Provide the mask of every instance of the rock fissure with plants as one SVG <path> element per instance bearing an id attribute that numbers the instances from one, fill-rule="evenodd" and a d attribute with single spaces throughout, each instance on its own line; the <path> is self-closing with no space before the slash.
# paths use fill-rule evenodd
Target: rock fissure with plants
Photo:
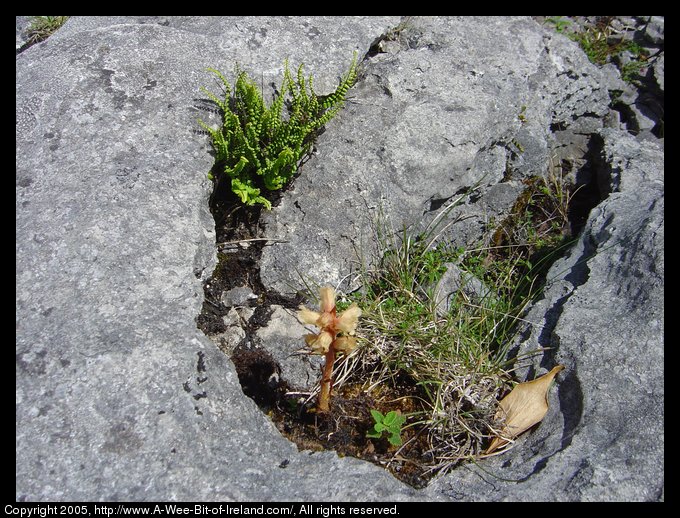
<path id="1" fill-rule="evenodd" d="M 663 20 L 655 16 L 550 16 L 537 19 L 578 44 L 591 62 L 599 66 L 610 65 L 616 68 L 623 83 L 622 88 L 611 89 L 612 108 L 620 113 L 621 118 L 632 133 L 637 134 L 641 131 L 647 130 L 657 137 L 663 138 L 664 126 L 664 101 L 663 82 L 659 83 L 658 67 L 663 65 L 664 50 L 663 31 Z"/>
<path id="2" fill-rule="evenodd" d="M 549 180 L 529 181 L 515 208 L 516 213 L 494 232 L 505 234 L 505 242 L 475 250 L 454 249 L 439 240 L 448 213 L 475 191 L 467 192 L 440 208 L 439 215 L 423 234 L 397 236 L 385 227 L 376 232 L 383 237 L 377 270 L 365 275 L 362 291 L 342 296 L 337 309 L 335 288 L 321 287 L 318 312 L 300 306 L 296 315 L 302 323 L 315 326 L 318 332 L 303 336 L 309 354 L 324 355 L 318 389 L 300 397 L 300 392 L 279 377 L 281 369 L 266 351 L 253 347 L 252 332 L 231 352 L 245 391 L 271 414 L 282 432 L 302 447 L 329 448 L 381 464 L 414 487 L 422 487 L 433 474 L 450 469 L 464 460 L 497 453 L 498 444 L 507 447 L 515 437 L 502 426 L 506 416 L 496 407 L 502 395 L 510 390 L 510 377 L 503 369 L 507 344 L 518 319 L 537 290 L 530 260 L 538 249 L 546 253 L 563 245 L 568 214 L 569 190 L 558 170 Z M 463 291 L 446 301 L 447 312 L 440 314 L 441 292 L 438 284 L 452 262 L 464 266 L 467 278 L 483 278 L 494 289 L 479 293 L 475 300 Z M 347 409 L 359 403 L 363 409 L 348 420 Z M 525 217 L 529 206 L 544 209 L 530 218 Z M 350 424 L 351 432 L 334 424 L 342 419 Z M 331 398 L 331 387 L 337 383 L 337 395 Z M 407 461 L 394 462 L 396 452 Z M 287 307 L 294 308 L 295 302 L 288 301 Z M 352 423 L 358 417 L 364 424 Z"/>
<path id="3" fill-rule="evenodd" d="M 72 16 L 59 29 L 57 17 L 16 16 L 16 60 L 16 501 L 67 499 L 231 499 L 235 493 L 252 500 L 361 500 L 512 501 L 664 500 L 664 215 L 664 17 L 430 17 L 249 17 Z M 216 153 L 199 117 L 217 132 L 225 123 L 214 100 L 200 90 L 204 85 L 224 104 L 224 83 L 209 67 L 222 71 L 235 107 L 239 72 L 247 71 L 268 111 L 283 88 L 285 59 L 296 86 L 300 62 L 308 95 L 310 71 L 320 102 L 341 83 L 356 48 L 359 74 L 335 117 L 310 135 L 311 146 L 287 181 L 293 144 L 256 163 L 250 154 L 214 166 Z M 347 333 L 319 318 L 326 312 L 341 320 L 353 304 L 362 311 Z M 322 311 L 322 287 L 334 289 L 334 310 Z M 289 91 L 282 102 L 281 121 L 289 120 L 293 99 Z M 308 324 L 298 317 L 301 305 L 320 316 Z M 327 410 L 318 410 L 324 378 L 327 382 Z M 255 134 L 238 117 L 244 140 Z M 332 482 L 319 485 L 319 473 L 332 474 Z"/>
<path id="4" fill-rule="evenodd" d="M 45 40 L 51 36 L 55 32 L 68 20 L 69 16 L 31 16 L 29 25 L 24 32 L 27 40 L 20 46 L 17 46 L 16 54 L 18 54 L 26 50 L 32 46 Z"/>
<path id="5" fill-rule="evenodd" d="M 271 416 L 281 432 L 303 448 L 330 449 L 380 464 L 414 487 L 423 487 L 431 477 L 465 462 L 503 453 L 513 446 L 515 438 L 540 422 L 547 411 L 547 396 L 551 380 L 564 367 L 557 365 L 546 375 L 521 384 L 513 381 L 509 349 L 523 315 L 543 290 L 547 269 L 569 246 L 585 222 L 589 209 L 602 199 L 602 193 L 587 194 L 598 182 L 594 169 L 587 184 L 574 180 L 582 166 L 556 156 L 542 175 L 523 178 L 524 187 L 505 220 L 489 225 L 484 239 L 467 247 L 449 245 L 437 224 L 420 233 L 397 233 L 385 227 L 375 233 L 382 236 L 374 268 L 361 273 L 358 291 L 343 294 L 328 286 L 321 289 L 319 312 L 299 306 L 300 299 L 280 299 L 291 312 L 297 307 L 299 322 L 317 327 L 318 331 L 304 336 L 308 354 L 324 356 L 316 389 L 309 391 L 289 384 L 276 360 L 257 345 L 254 330 L 268 320 L 255 318 L 239 344 L 230 350 L 245 391 Z M 293 144 L 279 148 L 259 128 L 281 119 L 283 93 L 294 90 L 292 105 L 314 95 L 312 77 L 304 78 L 301 64 L 295 82 L 286 65 L 284 87 L 267 112 L 256 84 L 239 71 L 234 91 L 246 93 L 230 97 L 227 79 L 214 70 L 228 91 L 224 101 L 209 93 L 226 117 L 223 130 L 207 127 L 218 159 L 211 175 L 217 189 L 221 182 L 230 180 L 232 193 L 239 197 L 233 211 L 253 214 L 254 232 L 240 244 L 260 239 L 258 250 L 277 239 L 261 236 L 256 224 L 260 206 L 270 209 L 272 204 L 261 194 L 288 186 L 294 175 L 294 167 L 309 150 L 319 125 L 303 125 Z M 336 93 L 341 102 L 356 77 L 356 57 Z M 442 224 L 451 210 L 474 192 L 474 188 L 442 208 L 434 219 Z M 401 39 L 402 28 L 379 41 L 370 57 L 384 52 L 385 44 Z M 525 150 L 520 140 L 512 138 L 511 162 L 520 161 Z M 324 124 L 339 112 L 328 103 L 312 104 L 327 110 L 319 119 Z M 456 277 L 453 291 L 443 294 L 440 282 L 448 275 Z M 272 293 L 263 289 L 256 303 L 258 312 Z M 527 123 L 527 106 L 522 106 L 518 120 Z M 304 299 L 314 298 L 311 290 L 297 292 Z M 503 181 L 512 179 L 511 164 Z M 292 107 L 292 120 L 302 109 Z M 256 252 L 252 268 L 258 269 Z M 256 114 L 252 122 L 241 123 Z"/>
<path id="6" fill-rule="evenodd" d="M 496 279 L 475 270 L 474 255 L 437 242 L 437 224 L 424 233 L 382 243 L 378 270 L 363 278 L 364 291 L 343 298 L 345 311 L 337 312 L 335 290 L 331 287 L 320 288 L 320 312 L 300 306 L 297 315 L 301 322 L 318 327 L 318 332 L 303 337 L 310 354 L 324 355 L 315 407 L 306 407 L 315 391 L 302 400 L 280 375 L 281 369 L 267 352 L 253 346 L 253 326 L 230 351 L 245 392 L 275 415 L 281 430 L 300 445 L 311 442 L 388 466 L 393 465 L 394 447 L 408 460 L 392 473 L 418 488 L 430 477 L 465 460 L 490 454 L 515 438 L 501 426 L 505 418 L 496 407 L 502 393 L 508 391 L 510 378 L 502 368 L 506 359 L 504 345 L 529 299 L 531 286 L 518 296 L 519 284 L 527 279 L 532 263 L 511 253 L 501 262 L 487 255 L 486 270 L 493 261 L 502 271 Z M 273 191 L 287 185 L 295 171 L 286 157 L 302 157 L 303 142 L 307 151 L 313 142 L 307 139 L 319 125 L 311 124 L 280 150 L 282 140 L 259 135 L 272 135 L 281 119 L 284 93 L 295 88 L 294 103 L 313 96 L 312 76 L 306 81 L 299 66 L 296 85 L 286 63 L 283 89 L 268 110 L 256 85 L 241 71 L 237 73 L 234 97 L 226 78 L 216 71 L 226 90 L 224 101 L 207 92 L 223 113 L 224 123 L 222 130 L 203 125 L 210 134 L 216 154 L 216 167 L 211 174 L 216 192 L 221 179 L 231 179 L 231 192 L 237 196 L 232 213 L 254 214 L 249 233 L 234 241 L 232 232 L 227 238 L 244 252 L 267 246 L 256 225 L 259 204 L 271 209 L 271 202 L 260 195 L 263 187 Z M 483 304 L 466 296 L 446 300 L 447 311 L 441 315 L 441 301 L 433 289 L 453 261 L 463 265 L 472 274 L 496 284 L 493 299 L 482 293 Z M 536 193 L 557 202 L 537 219 L 544 235 L 562 235 L 567 219 L 568 192 L 561 179 L 553 177 L 552 184 L 545 181 Z M 363 400 L 364 428 L 343 433 L 357 436 L 346 444 L 332 444 L 330 437 L 343 434 L 332 423 L 344 414 L 345 403 L 377 391 L 377 395 Z M 537 225 L 524 210 L 495 232 L 527 231 Z M 356 76 L 356 57 L 336 93 L 335 100 L 342 99 Z M 439 223 L 468 193 L 440 209 Z M 401 395 L 403 407 L 391 410 L 386 395 Z M 331 392 L 336 376 L 339 386 L 347 387 L 339 393 L 337 406 L 332 403 Z M 357 334 L 357 323 L 365 305 L 366 330 Z M 535 248 L 549 247 L 535 231 L 531 238 Z M 518 245 L 496 242 L 492 250 L 512 249 Z M 412 424 L 403 443 L 402 426 L 409 418 Z M 257 270 L 257 252 L 246 270 Z M 291 121 L 303 110 L 292 105 Z M 337 113 L 336 109 L 320 120 L 324 123 Z M 487 367 L 479 369 L 480 358 L 487 358 Z M 510 291 L 498 300 L 499 287 Z M 389 231 L 383 227 L 378 233 L 388 237 Z M 462 325 L 461 314 L 468 320 Z M 469 341 L 460 348 L 462 339 Z"/>

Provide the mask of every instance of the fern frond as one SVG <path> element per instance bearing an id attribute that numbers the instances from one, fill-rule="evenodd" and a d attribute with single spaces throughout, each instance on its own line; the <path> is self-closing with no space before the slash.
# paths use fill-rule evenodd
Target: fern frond
<path id="1" fill-rule="evenodd" d="M 223 122 L 221 128 L 216 129 L 199 120 L 200 125 L 209 133 L 216 156 L 216 166 L 212 171 L 221 171 L 231 178 L 231 189 L 245 205 L 261 204 L 270 209 L 272 204 L 262 195 L 262 189 L 275 190 L 283 188 L 293 177 L 301 160 L 310 150 L 319 129 L 336 116 L 342 106 L 347 92 L 357 79 L 356 51 L 349 69 L 334 92 L 325 97 L 319 97 L 314 90 L 312 75 L 304 77 L 304 65 L 300 64 L 294 79 L 287 60 L 284 63 L 284 77 L 280 88 L 268 109 L 256 83 L 249 78 L 245 71 L 236 68 L 233 91 L 223 74 L 213 68 L 207 69 L 218 77 L 224 86 L 224 101 L 203 87 L 202 91 L 222 110 Z M 283 117 L 283 108 L 288 97 L 288 118 Z M 211 179 L 218 181 L 210 172 Z"/>
<path id="2" fill-rule="evenodd" d="M 305 79 L 303 71 L 303 64 L 300 64 L 297 73 L 297 82 L 300 94 L 302 104 L 305 105 L 307 104 L 309 100 L 306 89 Z"/>
<path id="3" fill-rule="evenodd" d="M 233 167 L 225 166 L 224 171 L 227 175 L 233 178 L 238 179 L 239 175 L 244 168 L 248 164 L 248 160 L 243 156 L 242 156 L 237 164 Z"/>
<path id="4" fill-rule="evenodd" d="M 347 92 L 355 83 L 358 76 L 357 69 L 357 53 L 355 52 L 349 70 L 341 80 L 341 81 L 335 92 L 334 92 L 325 98 L 323 104 L 324 109 L 327 109 L 338 103 L 343 102 Z"/>

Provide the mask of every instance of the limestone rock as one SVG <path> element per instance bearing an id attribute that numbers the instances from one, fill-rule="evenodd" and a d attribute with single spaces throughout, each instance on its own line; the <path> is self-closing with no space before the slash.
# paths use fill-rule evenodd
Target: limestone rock
<path id="1" fill-rule="evenodd" d="M 461 500 L 505 500 L 638 501 L 663 499 L 664 477 L 662 460 L 664 449 L 664 361 L 663 304 L 664 272 L 664 220 L 663 149 L 655 142 L 637 140 L 623 131 L 603 130 L 606 160 L 616 181 L 614 191 L 591 214 L 583 234 L 570 254 L 553 265 L 547 277 L 552 280 L 543 297 L 524 318 L 528 324 L 519 333 L 521 355 L 545 347 L 552 348 L 520 370 L 521 377 L 532 379 L 559 363 L 566 366 L 550 395 L 550 412 L 535 432 L 521 439 L 515 448 L 504 455 L 481 462 L 479 468 L 461 471 L 439 480 L 430 489 Z"/>
<path id="2" fill-rule="evenodd" d="M 210 146 L 195 120 L 218 121 L 199 90 L 210 82 L 209 65 L 229 73 L 237 62 L 266 85 L 279 80 L 284 59 L 305 63 L 319 93 L 333 89 L 356 49 L 362 58 L 387 33 L 392 38 L 363 62 L 361 78 L 344 109 L 318 141 L 317 152 L 265 221 L 267 236 L 290 241 L 265 247 L 261 273 L 267 289 L 285 293 L 301 273 L 323 283 L 339 283 L 355 267 L 355 251 L 374 247 L 371 224 L 381 209 L 395 227 L 418 224 L 466 188 L 477 185 L 477 194 L 464 202 L 446 239 L 461 243 L 476 239 L 488 218 L 507 211 L 524 177 L 544 171 L 555 143 L 554 131 L 598 132 L 610 102 L 606 76 L 587 60 L 576 44 L 526 18 L 411 18 L 402 25 L 399 17 L 73 17 L 49 39 L 16 55 L 16 500 L 317 500 L 653 500 L 663 498 L 663 147 L 657 141 L 638 140 L 615 129 L 601 131 L 610 195 L 593 211 L 575 249 L 551 269 L 552 284 L 531 311 L 516 346 L 518 353 L 549 345 L 554 348 L 521 372 L 525 377 L 561 363 L 567 367 L 552 393 L 551 409 L 542 424 L 509 453 L 437 479 L 426 490 L 412 490 L 375 465 L 329 452 L 299 452 L 242 392 L 232 362 L 195 327 L 203 299 L 202 284 L 215 266 L 214 223 L 208 210 Z M 260 329 L 262 344 L 282 343 L 281 362 L 298 333 L 282 319 Z M 333 473 L 333 483 L 319 488 L 319 474 Z"/>
<path id="3" fill-rule="evenodd" d="M 22 46 L 27 43 L 27 38 L 26 34 L 27 30 L 30 25 L 30 17 L 26 16 L 16 16 L 16 49 L 18 53 Z"/>
<path id="4" fill-rule="evenodd" d="M 650 16 L 645 28 L 644 33 L 645 38 L 650 42 L 655 45 L 663 45 L 664 41 L 664 16 Z"/>
<path id="5" fill-rule="evenodd" d="M 309 390 L 313 389 L 320 377 L 323 358 L 319 356 L 304 354 L 306 348 L 304 340 L 304 336 L 310 332 L 314 332 L 314 328 L 308 329 L 298 321 L 294 313 L 280 306 L 273 305 L 273 311 L 267 326 L 260 328 L 256 335 L 277 362 L 281 368 L 281 377 L 292 387 L 296 389 Z"/>
<path id="6" fill-rule="evenodd" d="M 656 81 L 659 88 L 662 93 L 664 92 L 664 68 L 665 60 L 662 54 L 655 62 L 653 66 L 654 76 Z"/>
<path id="7" fill-rule="evenodd" d="M 241 287 L 236 287 L 224 292 L 221 298 L 221 303 L 228 307 L 241 307 L 248 306 L 252 301 L 257 300 L 258 296 L 249 288 L 245 286 L 239 286 Z"/>
<path id="8" fill-rule="evenodd" d="M 389 18 L 161 18 L 72 17 L 55 35 L 16 56 L 16 499 L 32 501 L 165 500 L 350 500 L 360 494 L 366 500 L 402 500 L 416 494 L 377 466 L 331 453 L 305 454 L 281 436 L 267 417 L 242 393 L 232 362 L 195 327 L 203 299 L 202 280 L 210 275 L 215 264 L 214 223 L 207 207 L 210 185 L 206 174 L 212 165 L 207 138 L 197 133 L 197 118 L 209 116 L 199 88 L 211 82 L 208 65 L 229 72 L 237 59 L 258 77 L 279 78 L 285 57 L 308 64 L 308 71 L 331 86 L 347 66 L 355 49 L 362 51 L 399 19 Z M 339 483 L 319 488 L 319 473 L 331 472 Z"/>
<path id="9" fill-rule="evenodd" d="M 482 305 L 491 304 L 496 298 L 492 290 L 488 287 L 479 279 L 470 273 L 463 270 L 455 263 L 449 263 L 445 265 L 447 270 L 436 285 L 434 291 L 434 299 L 437 305 L 437 311 L 441 314 L 445 314 L 451 309 L 450 305 L 453 298 L 462 294 L 461 300 L 474 305 Z"/>

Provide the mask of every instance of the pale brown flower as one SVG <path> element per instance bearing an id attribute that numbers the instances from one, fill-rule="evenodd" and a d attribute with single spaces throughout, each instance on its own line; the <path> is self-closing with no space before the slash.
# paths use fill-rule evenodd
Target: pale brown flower
<path id="1" fill-rule="evenodd" d="M 320 306 L 322 312 L 330 312 L 335 309 L 335 300 L 336 294 L 335 290 L 331 287 L 322 287 L 320 290 L 320 299 L 321 303 Z"/>
<path id="2" fill-rule="evenodd" d="M 320 291 L 320 313 L 301 306 L 298 312 L 298 317 L 300 321 L 306 324 L 314 325 L 320 329 L 320 333 L 306 335 L 305 340 L 307 344 L 312 350 L 312 354 L 323 354 L 327 353 L 332 344 L 342 339 L 336 337 L 340 333 L 351 335 L 355 333 L 361 313 L 361 309 L 354 303 L 342 313 L 336 314 L 335 298 L 337 292 L 331 287 L 322 287 Z M 342 340 L 339 344 L 332 346 L 338 351 L 349 353 L 356 345 L 356 340 Z"/>
<path id="3" fill-rule="evenodd" d="M 355 302 L 337 317 L 337 329 L 344 333 L 353 334 L 355 331 L 358 323 L 358 319 L 361 315 L 361 310 Z"/>
<path id="4" fill-rule="evenodd" d="M 318 354 L 322 355 L 327 353 L 331 344 L 333 343 L 333 336 L 327 332 L 323 331 L 318 334 L 309 334 L 305 336 L 305 341 L 308 346 L 312 349 L 312 354 Z"/>
<path id="5" fill-rule="evenodd" d="M 357 345 L 356 338 L 349 336 L 344 336 L 336 339 L 333 345 L 336 351 L 341 352 L 345 354 L 349 354 L 355 349 Z"/>
<path id="6" fill-rule="evenodd" d="M 316 312 L 304 307 L 305 306 L 300 306 L 298 313 L 298 317 L 303 323 L 313 325 L 318 325 L 321 315 L 320 313 Z"/>
<path id="7" fill-rule="evenodd" d="M 320 333 L 313 333 L 305 335 L 305 342 L 311 350 L 311 354 L 325 355 L 325 363 L 322 370 L 319 398 L 317 408 L 318 412 L 327 412 L 329 408 L 329 402 L 332 385 L 333 367 L 337 353 L 349 354 L 356 348 L 357 342 L 354 336 L 361 312 L 360 308 L 353 302 L 345 311 L 337 315 L 335 302 L 336 292 L 332 287 L 322 287 L 320 291 L 320 308 L 319 312 L 300 306 L 298 313 L 299 320 L 305 324 L 314 325 L 320 329 Z"/>

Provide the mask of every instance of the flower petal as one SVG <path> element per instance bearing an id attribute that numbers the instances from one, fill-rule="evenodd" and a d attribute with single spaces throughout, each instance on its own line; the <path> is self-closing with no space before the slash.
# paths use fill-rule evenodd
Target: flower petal
<path id="1" fill-rule="evenodd" d="M 326 332 L 322 332 L 318 334 L 309 334 L 305 336 L 305 341 L 308 346 L 312 349 L 312 354 L 324 354 L 328 352 L 330 346 L 333 341 L 333 337 L 330 333 Z"/>
<path id="2" fill-rule="evenodd" d="M 361 315 L 361 309 L 354 302 L 349 308 L 338 316 L 338 322 L 337 326 L 338 330 L 347 333 L 352 333 L 356 330 L 358 319 Z"/>
<path id="3" fill-rule="evenodd" d="M 301 305 L 297 314 L 299 320 L 304 323 L 307 324 L 317 325 L 318 320 L 319 320 L 321 315 L 317 312 L 311 310 Z"/>
<path id="4" fill-rule="evenodd" d="M 335 299 L 336 293 L 333 287 L 322 287 L 320 290 L 320 297 L 321 305 L 320 303 L 321 312 L 329 313 L 332 312 L 335 307 Z"/>
<path id="5" fill-rule="evenodd" d="M 341 352 L 345 354 L 349 354 L 355 349 L 357 345 L 356 338 L 347 336 L 344 336 L 336 339 L 333 346 L 336 351 Z"/>

